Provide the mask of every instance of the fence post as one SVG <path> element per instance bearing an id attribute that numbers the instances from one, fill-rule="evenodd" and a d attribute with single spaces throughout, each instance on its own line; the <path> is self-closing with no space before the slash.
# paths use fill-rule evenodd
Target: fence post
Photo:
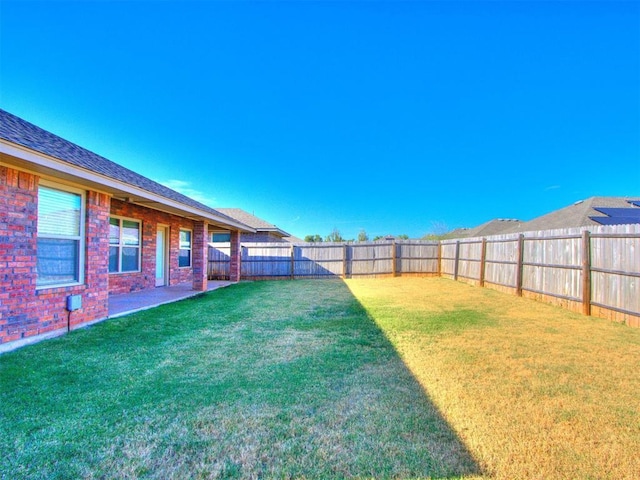
<path id="1" fill-rule="evenodd" d="M 346 279 L 347 277 L 347 249 L 348 247 L 346 243 L 343 246 L 343 278 Z"/>
<path id="2" fill-rule="evenodd" d="M 460 246 L 460 242 L 458 239 L 456 242 L 455 254 L 454 267 L 454 280 L 458 281 L 459 261 Z"/>
<path id="3" fill-rule="evenodd" d="M 392 250 L 392 276 L 395 277 L 397 276 L 397 264 L 396 266 L 397 258 L 396 244 L 395 240 L 392 240 L 391 246 Z"/>
<path id="4" fill-rule="evenodd" d="M 582 237 L 582 292 L 583 314 L 589 316 L 591 315 L 591 250 L 590 231 L 584 230 Z"/>
<path id="5" fill-rule="evenodd" d="M 437 276 L 441 277 L 442 275 L 442 265 L 441 267 L 442 260 L 442 241 L 438 239 L 437 254 Z"/>
<path id="6" fill-rule="evenodd" d="M 291 254 L 290 252 L 291 258 L 290 266 L 291 268 L 291 277 L 292 281 L 294 279 L 295 271 L 295 246 L 293 243 L 291 246 Z"/>
<path id="7" fill-rule="evenodd" d="M 479 286 L 484 288 L 485 278 L 486 252 L 487 240 L 483 236 L 482 240 L 481 251 L 480 267 L 480 271 Z"/>
<path id="8" fill-rule="evenodd" d="M 518 240 L 517 258 L 516 279 L 516 292 L 517 296 L 522 296 L 523 270 L 523 265 L 524 235 L 519 233 Z"/>

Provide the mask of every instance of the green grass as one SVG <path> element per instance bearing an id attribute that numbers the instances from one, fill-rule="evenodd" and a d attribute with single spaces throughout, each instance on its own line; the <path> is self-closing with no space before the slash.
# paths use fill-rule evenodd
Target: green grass
<path id="1" fill-rule="evenodd" d="M 245 282 L 199 297 L 114 320 L 0 356 L 0 478 L 404 478 L 448 478 L 481 474 L 475 461 L 396 352 L 396 348 L 342 281 Z M 446 313 L 434 322 L 431 335 L 461 328 L 455 313 Z M 486 322 L 471 314 L 469 324 Z"/>
<path id="2" fill-rule="evenodd" d="M 104 323 L 0 356 L 0 478 L 9 478 L 470 478 L 512 479 L 517 478 L 636 479 L 640 470 L 640 372 L 640 330 L 575 314 L 552 306 L 440 278 L 393 278 L 369 280 L 269 282 L 243 283 L 195 298 Z"/>

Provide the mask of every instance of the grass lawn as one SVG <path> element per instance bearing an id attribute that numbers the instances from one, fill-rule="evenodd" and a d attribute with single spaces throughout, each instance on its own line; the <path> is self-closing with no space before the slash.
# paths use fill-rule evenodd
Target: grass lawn
<path id="1" fill-rule="evenodd" d="M 458 478 L 636 478 L 640 468 L 640 330 L 577 315 L 539 303 L 438 278 L 397 278 L 370 280 L 270 282 L 242 283 L 185 301 L 117 319 L 0 356 L 0 478 Z"/>
<path id="2" fill-rule="evenodd" d="M 479 471 L 470 455 L 431 403 L 381 331 L 341 281 L 245 282 L 203 296 L 115 320 L 0 356 L 0 472 L 8 478 L 136 478 L 239 478 L 450 477 Z"/>

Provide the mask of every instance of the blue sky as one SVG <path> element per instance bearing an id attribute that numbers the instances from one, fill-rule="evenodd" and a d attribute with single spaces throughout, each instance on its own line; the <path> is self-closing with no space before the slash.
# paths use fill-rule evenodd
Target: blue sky
<path id="1" fill-rule="evenodd" d="M 475 226 L 494 218 L 530 219 L 592 195 L 640 195 L 640 2 L 552 1 L 471 2 L 207 1 L 0 1 L 0 107 L 123 165 L 215 207 L 240 207 L 295 235 L 329 234 L 334 227 L 351 239 L 363 228 L 369 235 L 404 234 L 417 238 L 435 229 Z"/>

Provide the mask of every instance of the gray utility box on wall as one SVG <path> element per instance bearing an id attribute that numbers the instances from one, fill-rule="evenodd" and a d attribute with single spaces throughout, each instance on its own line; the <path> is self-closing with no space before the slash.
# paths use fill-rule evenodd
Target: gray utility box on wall
<path id="1" fill-rule="evenodd" d="M 79 310 L 82 306 L 82 296 L 80 295 L 72 295 L 67 297 L 67 307 L 66 305 L 67 310 L 71 312 L 77 310 Z"/>

